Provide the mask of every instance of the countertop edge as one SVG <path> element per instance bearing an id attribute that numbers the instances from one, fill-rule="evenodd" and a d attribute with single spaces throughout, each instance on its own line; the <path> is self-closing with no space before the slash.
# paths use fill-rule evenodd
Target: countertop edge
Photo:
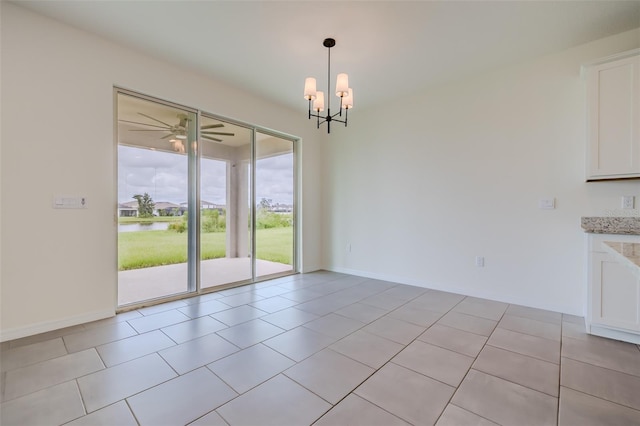
<path id="1" fill-rule="evenodd" d="M 604 234 L 635 235 L 640 235 L 640 217 L 581 217 L 581 226 L 585 233 Z"/>

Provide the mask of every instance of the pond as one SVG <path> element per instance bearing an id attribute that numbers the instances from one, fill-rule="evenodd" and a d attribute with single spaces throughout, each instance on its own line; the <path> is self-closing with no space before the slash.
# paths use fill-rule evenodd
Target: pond
<path id="1" fill-rule="evenodd" d="M 152 222 L 150 223 L 134 223 L 118 224 L 118 232 L 131 232 L 144 231 L 163 230 L 167 230 L 171 222 Z"/>

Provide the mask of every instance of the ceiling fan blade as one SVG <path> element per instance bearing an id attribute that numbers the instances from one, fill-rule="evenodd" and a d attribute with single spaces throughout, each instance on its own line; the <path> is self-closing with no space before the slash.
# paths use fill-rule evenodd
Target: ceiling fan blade
<path id="1" fill-rule="evenodd" d="M 168 129 L 131 129 L 128 131 L 143 132 L 164 132 L 171 131 Z"/>
<path id="2" fill-rule="evenodd" d="M 208 135 L 212 135 L 229 136 L 235 136 L 235 134 L 234 133 L 220 132 L 201 132 L 201 134 Z"/>
<path id="3" fill-rule="evenodd" d="M 201 126 L 201 130 L 203 130 L 215 128 L 224 127 L 224 124 L 220 124 L 222 123 L 218 124 L 213 124 L 209 125 Z"/>
<path id="4" fill-rule="evenodd" d="M 171 137 L 172 137 L 176 136 L 172 133 L 169 134 L 161 138 L 162 139 L 167 139 Z"/>
<path id="5" fill-rule="evenodd" d="M 219 142 L 224 142 L 220 139 L 211 137 L 205 135 L 201 136 L 205 139 L 214 141 Z"/>
<path id="6" fill-rule="evenodd" d="M 154 118 L 150 116 L 143 113 L 137 113 L 145 117 L 160 123 L 165 125 L 169 127 L 171 127 L 173 126 L 169 124 Z"/>
<path id="7" fill-rule="evenodd" d="M 163 126 L 154 125 L 145 123 L 137 122 L 134 121 L 122 120 L 123 119 L 117 121 L 119 121 L 129 123 L 142 125 L 149 126 L 153 127 L 164 128 Z"/>

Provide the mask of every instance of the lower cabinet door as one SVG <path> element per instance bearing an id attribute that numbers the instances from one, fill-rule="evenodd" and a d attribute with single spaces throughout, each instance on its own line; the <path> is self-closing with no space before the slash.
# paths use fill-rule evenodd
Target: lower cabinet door
<path id="1" fill-rule="evenodd" d="M 640 280 L 626 267 L 613 259 L 608 254 L 593 252 L 592 257 L 592 290 L 592 319 L 594 323 L 635 331 L 640 331 Z"/>

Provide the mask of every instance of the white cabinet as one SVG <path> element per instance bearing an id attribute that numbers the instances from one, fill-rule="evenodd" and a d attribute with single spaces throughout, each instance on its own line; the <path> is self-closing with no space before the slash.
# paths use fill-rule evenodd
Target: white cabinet
<path id="1" fill-rule="evenodd" d="M 587 329 L 589 333 L 597 335 L 640 344 L 640 280 L 629 267 L 603 249 L 602 242 L 607 241 L 630 242 L 640 242 L 640 236 L 627 236 L 603 234 L 589 234 L 589 251 Z"/>
<path id="2" fill-rule="evenodd" d="M 640 323 L 639 319 L 640 309 L 638 298 L 640 282 L 625 266 L 606 253 L 592 253 L 593 297 L 592 301 L 593 313 L 592 321 L 605 325 L 621 328 L 640 331 Z"/>
<path id="3" fill-rule="evenodd" d="M 587 87 L 587 136 L 588 140 L 587 155 L 587 180 L 614 179 L 640 177 L 640 48 L 636 50 L 622 53 L 585 67 Z"/>

